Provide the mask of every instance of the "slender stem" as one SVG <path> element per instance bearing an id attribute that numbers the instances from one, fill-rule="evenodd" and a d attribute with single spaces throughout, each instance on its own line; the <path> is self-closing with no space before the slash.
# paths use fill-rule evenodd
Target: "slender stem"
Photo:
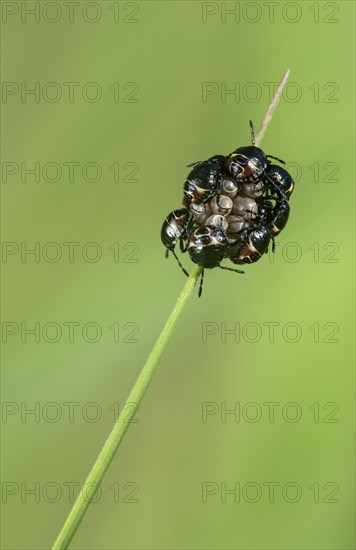
<path id="1" fill-rule="evenodd" d="M 271 120 L 276 107 L 280 99 L 285 85 L 288 79 L 290 72 L 288 68 L 281 81 L 274 97 L 270 105 L 263 121 L 260 128 L 255 140 L 256 146 L 259 146 L 263 138 L 269 124 Z"/>
<path id="2" fill-rule="evenodd" d="M 126 401 L 124 408 L 125 414 L 121 413 L 99 454 L 53 546 L 51 550 L 66 550 L 79 526 L 91 501 L 102 481 L 129 426 L 131 418 L 127 414 L 127 409 L 132 410 L 133 416 L 144 396 L 183 309 L 186 304 L 201 273 L 201 268 L 196 266 L 190 275 L 165 325 L 154 346 L 134 385 Z M 257 146 L 261 142 L 286 83 L 290 71 L 288 69 L 279 86 L 255 140 Z M 134 404 L 134 408 L 128 406 Z"/>
<path id="3" fill-rule="evenodd" d="M 166 323 L 153 348 L 134 385 L 128 397 L 124 407 L 125 413 L 120 415 L 99 454 L 74 504 L 70 513 L 53 546 L 53 550 L 66 549 L 75 533 L 88 507 L 113 459 L 118 448 L 130 424 L 127 411 L 133 409 L 133 416 L 149 385 L 182 311 L 187 302 L 198 279 L 201 271 L 201 267 L 195 267 L 191 273 Z M 128 407 L 134 403 L 134 408 Z"/>

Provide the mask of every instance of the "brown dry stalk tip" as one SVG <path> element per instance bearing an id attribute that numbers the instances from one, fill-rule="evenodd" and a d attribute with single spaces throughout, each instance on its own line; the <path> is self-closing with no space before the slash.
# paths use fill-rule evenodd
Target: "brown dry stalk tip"
<path id="1" fill-rule="evenodd" d="M 276 107 L 280 99 L 285 85 L 288 79 L 290 72 L 288 68 L 282 79 L 279 85 L 275 95 L 270 105 L 256 137 L 255 142 L 256 146 L 259 146 L 263 138 L 267 128 L 271 120 Z"/>

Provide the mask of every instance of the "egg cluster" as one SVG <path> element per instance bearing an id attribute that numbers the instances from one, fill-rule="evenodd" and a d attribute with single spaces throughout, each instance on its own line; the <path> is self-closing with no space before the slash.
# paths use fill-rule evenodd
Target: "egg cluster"
<path id="1" fill-rule="evenodd" d="M 185 273 L 175 251 L 175 245 L 179 241 L 181 253 L 187 251 L 192 261 L 202 267 L 202 277 L 206 268 L 219 268 L 242 273 L 242 271 L 221 265 L 223 259 L 228 258 L 235 264 L 255 263 L 266 253 L 271 242 L 273 252 L 275 247 L 274 239 L 280 233 L 287 223 L 290 211 L 289 200 L 294 188 L 294 183 L 290 175 L 280 164 L 285 164 L 281 160 L 266 154 L 255 145 L 252 123 L 252 145 L 238 148 L 228 155 L 216 155 L 205 161 L 201 161 L 188 165 L 191 169 L 184 184 L 183 208 L 171 212 L 162 225 L 161 238 L 167 250 L 172 252 Z M 275 164 L 270 159 L 277 160 L 279 164 Z M 201 294 L 202 282 L 199 293 Z"/>

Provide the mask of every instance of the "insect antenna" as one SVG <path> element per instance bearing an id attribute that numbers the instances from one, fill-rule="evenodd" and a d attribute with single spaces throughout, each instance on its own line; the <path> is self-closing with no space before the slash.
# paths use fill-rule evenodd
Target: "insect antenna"
<path id="1" fill-rule="evenodd" d="M 254 128 L 252 120 L 249 121 L 251 133 L 252 146 L 255 146 L 255 135 Z"/>
<path id="2" fill-rule="evenodd" d="M 234 272 L 241 274 L 244 274 L 245 272 L 241 270 L 227 267 L 223 266 L 219 264 L 218 268 Z"/>
<path id="3" fill-rule="evenodd" d="M 286 162 L 284 160 L 280 159 L 277 157 L 270 155 L 266 155 L 266 158 L 271 158 L 275 160 L 276 160 L 282 164 L 286 164 Z"/>
<path id="4" fill-rule="evenodd" d="M 203 285 L 204 277 L 204 268 L 202 268 L 202 270 L 199 289 L 198 295 L 200 299 L 200 296 L 201 298 Z"/>
<path id="5" fill-rule="evenodd" d="M 178 263 L 178 264 L 186 276 L 189 277 L 189 275 L 187 271 L 185 270 L 180 261 L 174 250 L 171 250 Z"/>
<path id="6" fill-rule="evenodd" d="M 289 199 L 288 198 L 284 191 L 278 187 L 278 185 L 267 175 L 266 174 L 266 178 L 272 185 L 281 196 L 288 202 Z"/>

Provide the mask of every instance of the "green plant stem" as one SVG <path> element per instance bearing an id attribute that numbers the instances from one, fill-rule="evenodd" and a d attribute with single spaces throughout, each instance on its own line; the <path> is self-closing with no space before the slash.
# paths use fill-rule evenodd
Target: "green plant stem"
<path id="1" fill-rule="evenodd" d="M 121 413 L 99 454 L 73 506 L 71 511 L 52 548 L 54 550 L 67 549 L 88 507 L 113 459 L 118 448 L 130 424 L 130 420 L 126 412 L 129 404 L 135 403 L 133 414 L 134 415 L 150 383 L 183 309 L 186 304 L 199 277 L 201 271 L 201 267 L 195 267 L 191 273 L 166 323 L 153 348 L 134 385 L 126 401 L 124 408 L 125 414 Z"/>
<path id="2" fill-rule="evenodd" d="M 129 404 L 135 404 L 133 415 L 142 400 L 175 327 L 181 313 L 189 298 L 201 272 L 201 267 L 195 267 L 189 277 L 164 327 L 136 381 L 124 405 L 125 414 L 121 413 L 99 454 L 73 506 L 71 511 L 51 550 L 63 550 L 67 549 L 91 501 L 102 481 L 128 428 L 130 422 L 126 410 Z M 271 119 L 289 75 L 289 70 L 287 70 L 270 105 L 260 129 L 256 137 L 256 145 L 259 145 Z"/>

